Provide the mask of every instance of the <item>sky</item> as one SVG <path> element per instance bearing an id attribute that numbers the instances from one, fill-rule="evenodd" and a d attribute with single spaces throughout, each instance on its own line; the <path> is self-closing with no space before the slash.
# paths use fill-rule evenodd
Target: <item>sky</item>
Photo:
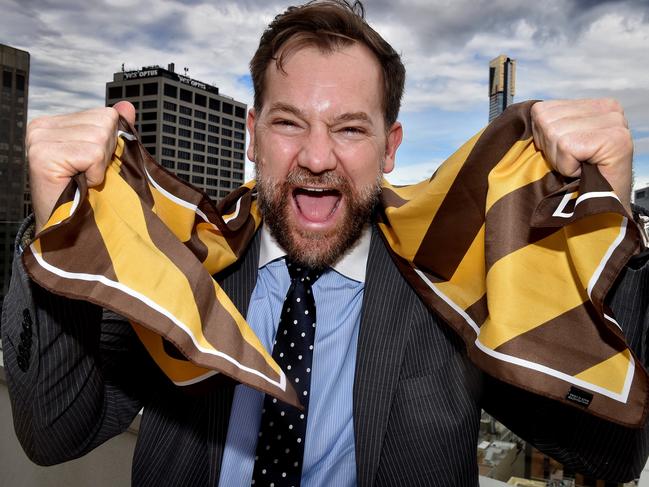
<path id="1" fill-rule="evenodd" d="M 401 54 L 408 73 L 400 118 L 404 128 L 404 141 L 397 155 L 397 169 L 387 178 L 394 184 L 408 184 L 429 177 L 437 166 L 488 122 L 488 61 L 501 53 L 517 60 L 515 101 L 535 99 L 614 97 L 623 105 L 635 142 L 635 187 L 649 185 L 649 0 L 621 1 L 557 0 L 365 0 L 366 19 Z M 247 66 L 265 26 L 291 3 L 268 0 L 139 0 L 0 0 L 0 42 L 31 52 L 29 118 L 81 110 L 104 105 L 105 84 L 124 65 L 128 71 L 145 66 L 175 64 L 177 73 L 188 67 L 189 77 L 217 86 L 222 93 L 251 105 L 253 95 Z"/>

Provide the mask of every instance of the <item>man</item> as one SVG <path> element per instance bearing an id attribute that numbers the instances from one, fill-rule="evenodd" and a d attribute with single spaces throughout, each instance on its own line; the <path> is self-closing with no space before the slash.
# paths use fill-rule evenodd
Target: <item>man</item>
<path id="1" fill-rule="evenodd" d="M 476 446 L 480 407 L 484 407 L 516 432 L 570 466 L 600 478 L 631 479 L 639 473 L 647 454 L 646 432 L 614 425 L 506 385 L 481 373 L 468 361 L 462 342 L 425 307 L 395 267 L 372 222 L 381 174 L 391 172 L 403 130 L 397 119 L 405 72 L 396 52 L 343 2 L 327 1 L 290 9 L 275 19 L 264 35 L 251 64 L 256 102 L 247 119 L 250 138 L 249 158 L 256 164 L 259 202 L 266 223 L 238 264 L 217 277 L 269 351 L 273 348 L 283 298 L 290 281 L 286 260 L 321 271 L 312 288 L 318 315 L 306 427 L 303 456 L 296 460 L 283 450 L 276 455 L 298 463 L 302 485 L 477 485 Z M 87 303 L 67 300 L 47 292 L 29 281 L 18 259 L 3 319 L 3 345 L 17 433 L 28 455 L 39 464 L 51 464 L 80 456 L 126 428 L 139 409 L 144 408 L 133 468 L 133 483 L 140 485 L 269 485 L 259 461 L 266 410 L 264 395 L 246 387 L 226 385 L 193 397 L 170 384 L 158 371 L 123 319 Z M 71 176 L 83 171 L 90 185 L 99 185 L 113 149 L 118 112 L 133 122 L 133 106 L 121 102 L 116 107 L 36 120 L 29 126 L 28 139 L 35 231 L 39 232 Z M 629 210 L 632 143 L 620 107 L 607 101 L 537 103 L 534 110 L 535 139 L 562 174 L 578 175 L 580 159 L 596 164 Z M 642 334 L 644 299 L 630 300 L 638 284 L 646 282 L 645 269 L 629 269 L 611 300 L 615 312 L 626 308 L 620 323 L 632 343 Z M 17 365 L 19 333 L 29 333 L 32 352 L 27 366 Z"/>

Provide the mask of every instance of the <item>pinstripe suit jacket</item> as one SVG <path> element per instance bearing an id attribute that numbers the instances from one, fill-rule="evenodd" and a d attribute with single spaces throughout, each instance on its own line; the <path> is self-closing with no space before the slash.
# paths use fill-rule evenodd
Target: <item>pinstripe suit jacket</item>
<path id="1" fill-rule="evenodd" d="M 410 485 L 477 486 L 476 448 L 481 406 L 518 433 L 567 465 L 600 478 L 621 480 L 636 477 L 647 456 L 647 430 L 631 430 L 587 416 L 576 409 L 550 402 L 483 375 L 467 360 L 461 340 L 427 310 L 399 273 L 375 229 L 372 235 L 358 347 L 353 402 L 358 485 Z M 130 326 L 117 316 L 87 303 L 71 301 L 52 295 L 29 281 L 20 265 L 16 264 L 10 292 L 5 301 L 2 335 L 5 360 L 17 434 L 28 456 L 38 464 L 55 464 L 81 455 L 126 429 L 140 408 L 144 407 L 132 470 L 133 485 L 217 485 L 234 388 L 228 381 L 204 393 L 191 395 L 176 390 L 159 372 L 133 334 Z M 633 348 L 643 357 L 649 282 L 646 268 L 628 269 L 611 302 Z M 246 257 L 218 279 L 234 302 L 245 314 L 257 274 L 259 239 L 255 239 Z"/>

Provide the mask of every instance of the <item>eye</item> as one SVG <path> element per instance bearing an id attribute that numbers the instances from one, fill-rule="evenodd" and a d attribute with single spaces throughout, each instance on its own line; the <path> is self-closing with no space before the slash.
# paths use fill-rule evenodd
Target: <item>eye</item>
<path id="1" fill-rule="evenodd" d="M 340 130 L 343 134 L 351 136 L 355 136 L 362 135 L 366 133 L 366 131 L 363 127 L 355 126 L 345 126 Z"/>
<path id="2" fill-rule="evenodd" d="M 289 127 L 296 127 L 297 125 L 294 121 L 286 119 L 278 119 L 273 121 L 273 124 L 278 126 Z"/>

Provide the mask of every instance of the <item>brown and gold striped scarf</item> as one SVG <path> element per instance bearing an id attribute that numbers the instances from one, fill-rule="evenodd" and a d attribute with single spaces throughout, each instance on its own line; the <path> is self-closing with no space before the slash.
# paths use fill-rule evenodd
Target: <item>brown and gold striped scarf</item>
<path id="1" fill-rule="evenodd" d="M 594 166 L 584 165 L 580 180 L 569 180 L 554 172 L 533 144 L 528 103 L 517 105 L 465 144 L 439 168 L 431 179 L 411 186 L 396 187 L 384 182 L 377 223 L 381 233 L 403 274 L 427 305 L 464 339 L 470 358 L 487 373 L 524 389 L 581 407 L 593 414 L 629 426 L 641 426 L 646 413 L 647 373 L 627 345 L 617 322 L 603 302 L 606 294 L 628 259 L 640 246 L 639 234 L 608 185 Z M 61 196 L 45 228 L 22 256 L 33 280 L 57 294 L 93 302 L 127 317 L 150 354 L 170 379 L 179 386 L 193 384 L 220 373 L 295 405 L 299 402 L 285 376 L 212 276 L 233 264 L 243 254 L 261 222 L 253 181 L 234 191 L 215 208 L 206 196 L 155 164 L 123 121 L 117 147 L 102 186 L 88 189 L 83 177 L 76 177 Z"/>

